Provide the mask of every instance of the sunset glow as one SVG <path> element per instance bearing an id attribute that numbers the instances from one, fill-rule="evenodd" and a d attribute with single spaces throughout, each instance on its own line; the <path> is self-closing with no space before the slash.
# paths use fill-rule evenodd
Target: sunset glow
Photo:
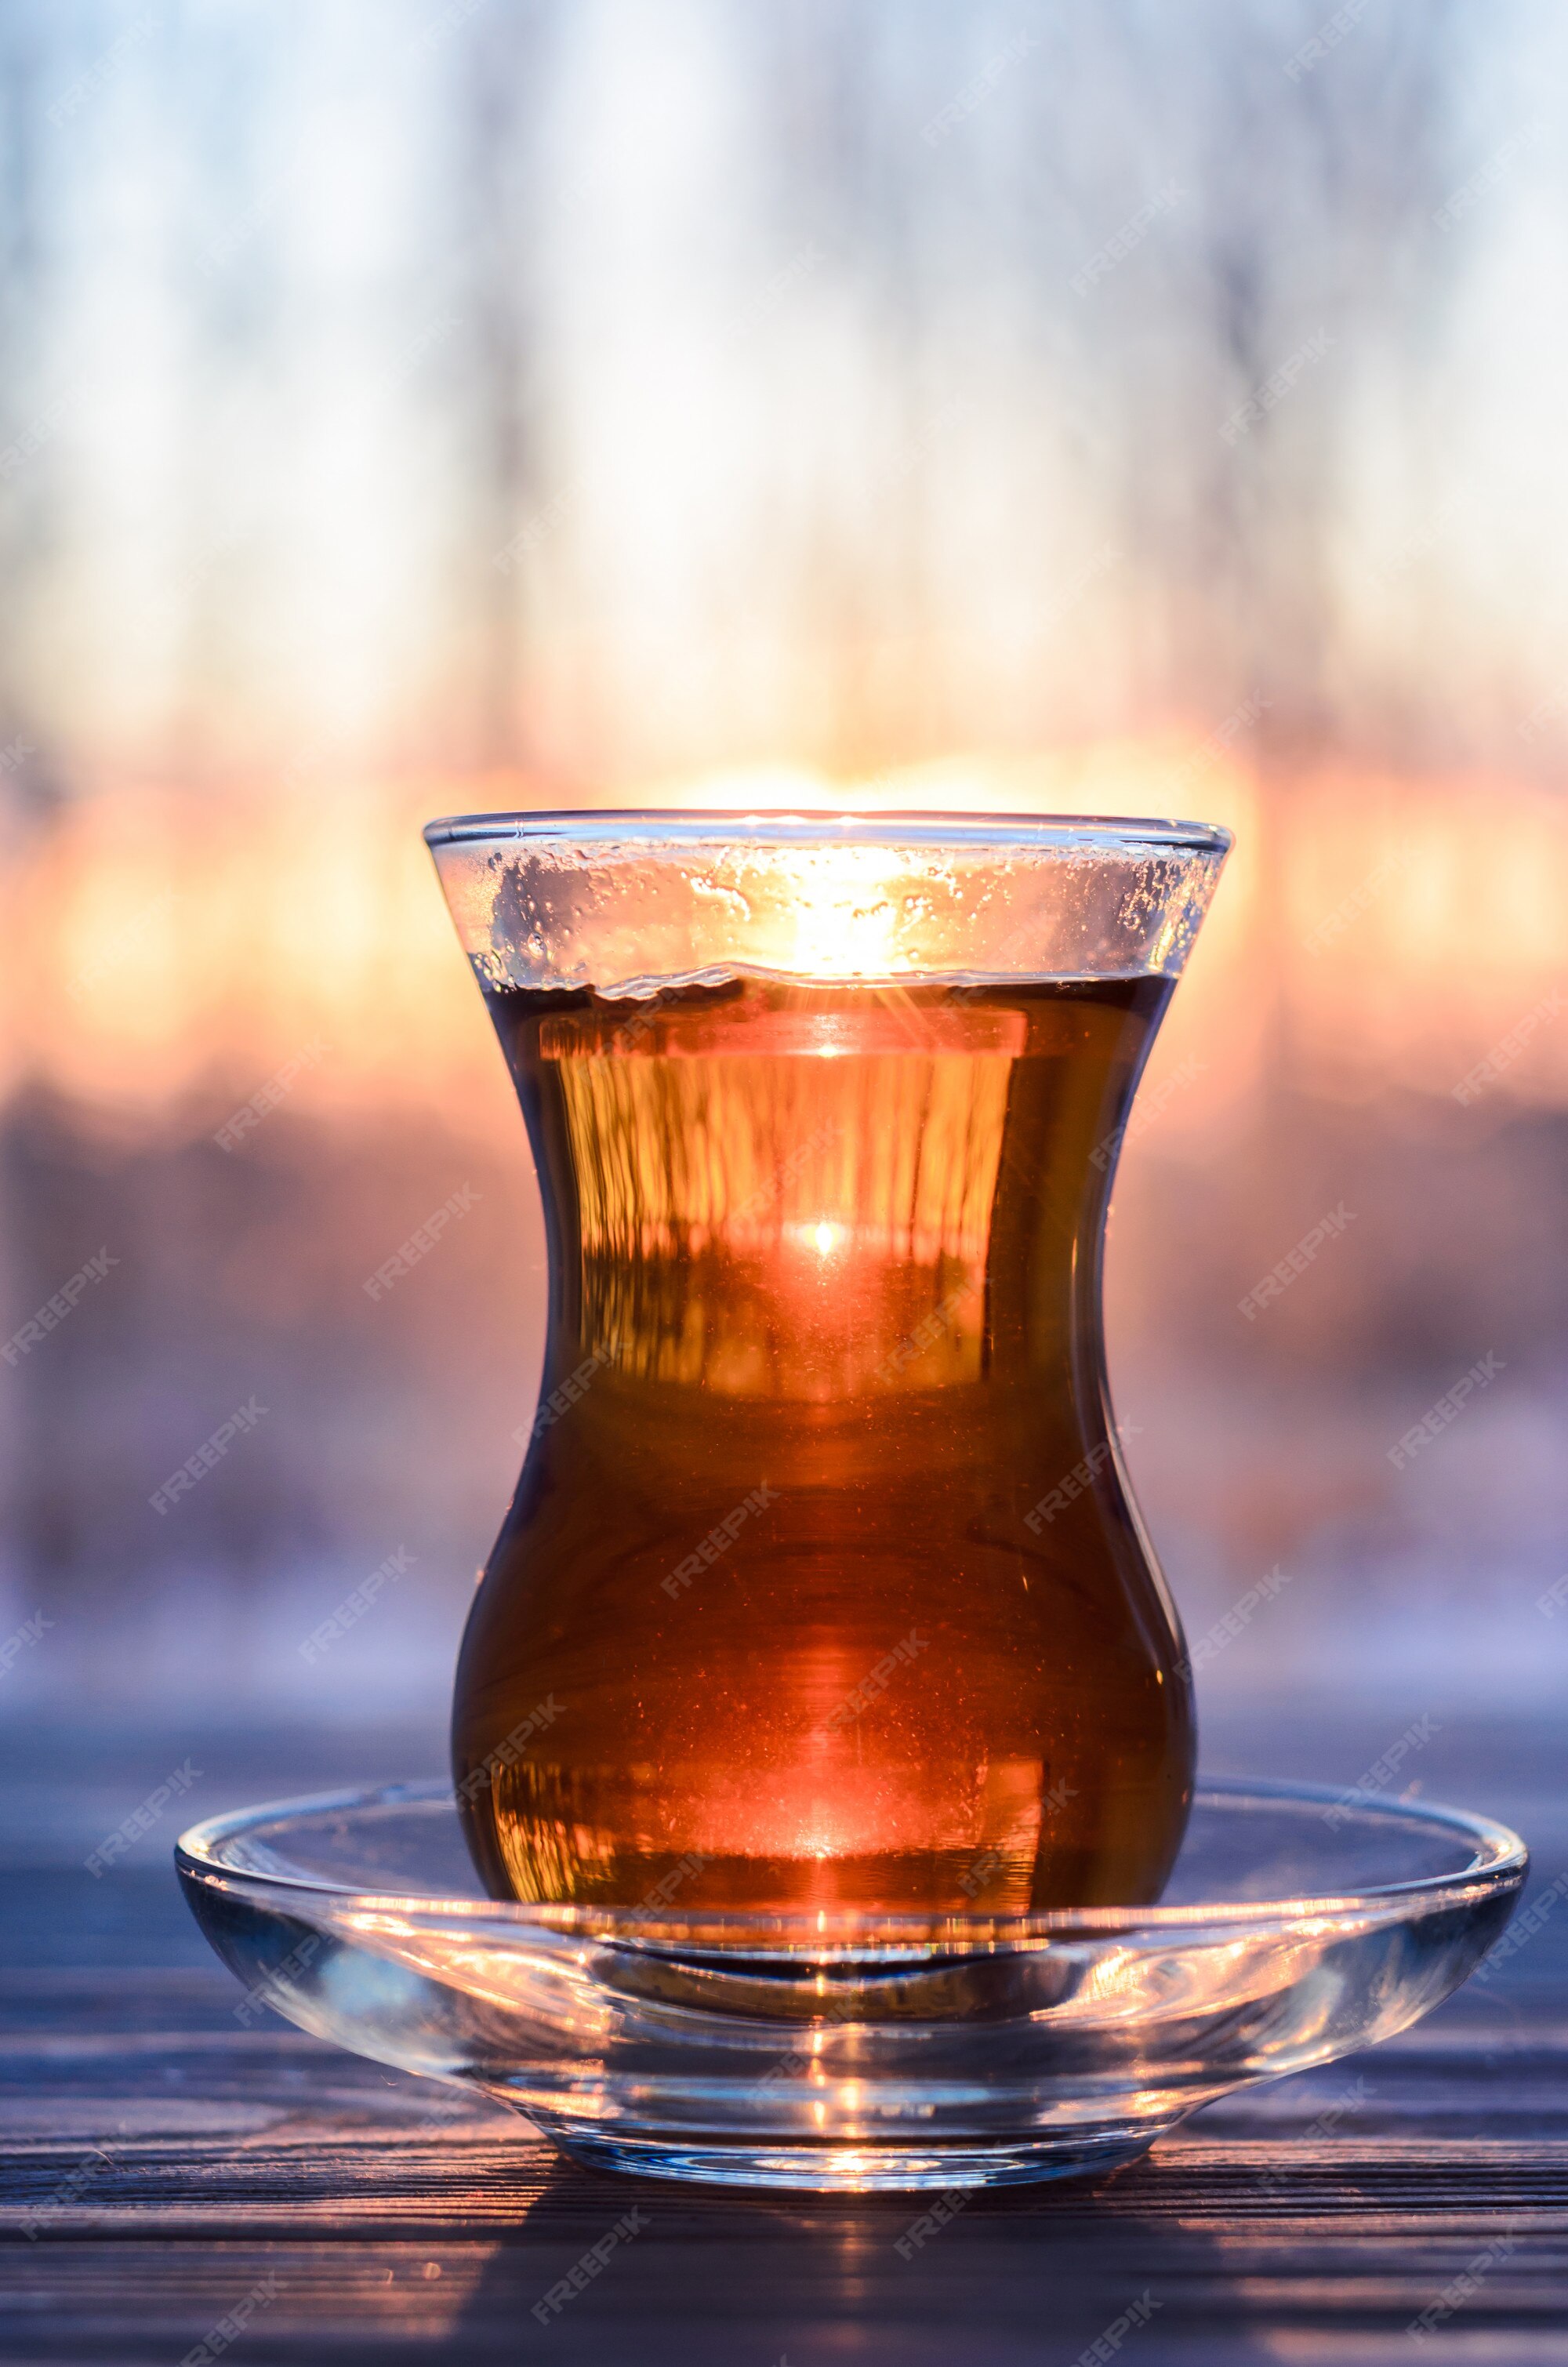
<path id="1" fill-rule="evenodd" d="M 80 802 L 6 881 L 7 923 L 26 954 L 0 1048 L 7 1090 L 37 1080 L 123 1127 L 157 1131 L 259 1083 L 313 1047 L 289 1093 L 297 1111 L 438 1107 L 457 1130 L 510 1128 L 515 1121 L 431 886 L 418 824 L 454 803 L 503 809 L 526 793 L 524 783 L 416 780 L 345 784 L 326 802 L 238 795 L 220 810 L 149 787 L 111 787 Z M 1159 1138 L 1172 1146 L 1250 1090 L 1264 1053 L 1264 1016 L 1276 1008 L 1314 1090 L 1350 1099 L 1390 1087 L 1446 1099 L 1465 1073 L 1508 1039 L 1489 1090 L 1496 1104 L 1568 1105 L 1568 1016 L 1559 1015 L 1554 928 L 1568 901 L 1568 820 L 1559 800 L 1530 785 L 1480 778 L 1433 783 L 1320 772 L 1271 809 L 1239 765 L 1214 762 L 1172 787 L 1186 742 L 1111 744 L 1030 766 L 976 760 L 870 785 L 818 783 L 820 805 L 875 810 L 939 801 L 953 810 L 1169 813 L 1174 807 L 1235 828 L 1237 851 L 1154 1061 L 1152 1085 L 1203 1034 L 1205 1071 L 1159 1114 Z M 862 848 L 852 885 L 833 880 L 803 912 L 791 958 L 833 978 L 874 967 L 892 923 L 876 899 L 876 848 Z"/>

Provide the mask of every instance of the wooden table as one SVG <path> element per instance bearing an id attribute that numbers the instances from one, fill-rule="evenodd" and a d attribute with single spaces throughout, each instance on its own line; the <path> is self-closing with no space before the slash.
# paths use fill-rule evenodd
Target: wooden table
<path id="1" fill-rule="evenodd" d="M 288 2362 L 550 2361 L 642 2367 L 824 2367 L 849 2361 L 911 2367 L 1292 2361 L 1359 2367 L 1423 2356 L 1502 2367 L 1568 2361 L 1568 1892 L 1562 1738 L 1554 1723 L 1444 1712 L 1420 1766 L 1426 1791 L 1516 1821 L 1538 1852 L 1530 1895 L 1558 1908 L 1496 1976 L 1380 2051 L 1213 2106 L 1139 2164 L 1108 2179 L 977 2196 L 910 2259 L 895 2248 L 919 2206 L 913 2200 L 737 2197 L 576 2170 L 506 2112 L 354 2059 L 265 2014 L 246 2027 L 237 1986 L 206 1952 L 168 1872 L 168 1848 L 180 1823 L 243 1802 L 434 1769 L 439 1755 L 432 1734 L 12 1728 L 0 1747 L 6 1806 L 0 1829 L 0 2357 L 28 2361 L 180 2361 Z M 1205 1755 L 1210 1766 L 1349 1783 L 1428 1704 L 1400 1701 L 1212 1715 Z M 187 1755 L 201 1772 L 186 1800 L 101 1880 L 84 1868 L 88 1852 Z M 634 2205 L 644 2224 L 579 2297 L 542 2327 L 531 2313 L 549 2287 Z M 1405 2330 L 1446 2292 L 1454 2306 L 1425 2340 Z"/>

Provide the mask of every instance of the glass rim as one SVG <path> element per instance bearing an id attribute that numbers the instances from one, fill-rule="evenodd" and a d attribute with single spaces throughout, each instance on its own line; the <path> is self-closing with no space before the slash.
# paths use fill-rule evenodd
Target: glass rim
<path id="1" fill-rule="evenodd" d="M 175 1848 L 176 1869 L 188 1881 L 230 1891 L 250 1885 L 265 1894 L 322 1897 L 343 1910 L 410 1912 L 468 1922 L 483 1919 L 586 1940 L 719 1947 L 767 1943 L 841 1951 L 868 1946 L 955 1949 L 1147 1935 L 1150 1940 L 1219 1925 L 1263 1928 L 1308 1920 L 1398 1914 L 1453 1900 L 1455 1894 L 1517 1889 L 1529 1866 L 1529 1850 L 1517 1834 L 1493 1818 L 1431 1802 L 1351 1797 L 1332 1787 L 1272 1779 L 1201 1775 L 1192 1801 L 1244 1813 L 1248 1806 L 1327 1806 L 1471 1843 L 1470 1863 L 1450 1870 L 1288 1897 L 1000 1912 L 853 1908 L 761 1909 L 629 1908 L 585 1902 L 505 1900 L 361 1887 L 299 1869 L 272 1871 L 239 1864 L 226 1854 L 226 1843 L 283 1820 L 390 1807 L 457 1810 L 451 1788 L 439 1780 L 407 1782 L 260 1804 L 206 1818 L 180 1835 Z"/>
<path id="2" fill-rule="evenodd" d="M 587 847 L 630 843 L 650 849 L 706 844 L 746 845 L 966 847 L 976 849 L 1155 851 L 1224 855 L 1234 843 L 1232 833 L 1221 824 L 1154 817 L 976 812 L 931 809 L 874 812 L 750 809 L 590 809 L 511 810 L 440 817 L 424 825 L 423 836 L 431 848 L 495 841 L 547 842 Z"/>

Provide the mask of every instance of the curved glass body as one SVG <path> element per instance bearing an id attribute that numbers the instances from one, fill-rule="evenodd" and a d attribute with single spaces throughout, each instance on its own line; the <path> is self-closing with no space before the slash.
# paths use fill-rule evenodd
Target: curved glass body
<path id="1" fill-rule="evenodd" d="M 1012 1911 L 1156 1898 L 1179 1844 L 1190 1796 L 1194 1725 L 1176 1617 L 1127 1492 L 1106 1389 L 1100 1298 L 1105 1205 L 1136 1078 L 1224 855 L 1224 833 L 1191 825 L 933 817 L 509 816 L 434 825 L 427 834 L 518 1089 L 541 1177 L 551 1271 L 542 1399 L 515 1499 L 484 1574 L 461 1650 L 454 1713 L 454 1772 L 474 1860 L 492 1896 L 606 1904 Z"/>

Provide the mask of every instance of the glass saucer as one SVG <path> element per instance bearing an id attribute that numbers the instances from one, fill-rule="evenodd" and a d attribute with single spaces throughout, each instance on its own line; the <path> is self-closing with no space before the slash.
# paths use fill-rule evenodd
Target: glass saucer
<path id="1" fill-rule="evenodd" d="M 1239 2086 L 1322 2064 L 1404 2030 L 1462 1982 L 1506 1923 L 1529 1863 L 1517 1836 L 1487 1819 L 1427 1805 L 1360 1801 L 1314 1787 L 1215 1781 L 1200 1788 L 1177 1869 L 1159 1906 L 1021 1915 L 715 1912 L 497 1903 L 479 1893 L 449 1788 L 434 1782 L 265 1806 L 207 1820 L 182 1836 L 175 1856 L 186 1896 L 209 1941 L 261 2004 L 348 2050 L 504 2100 L 584 2165 L 743 2185 L 840 2191 L 985 2186 L 1105 2169 L 1132 2159 L 1198 2106 Z"/>

